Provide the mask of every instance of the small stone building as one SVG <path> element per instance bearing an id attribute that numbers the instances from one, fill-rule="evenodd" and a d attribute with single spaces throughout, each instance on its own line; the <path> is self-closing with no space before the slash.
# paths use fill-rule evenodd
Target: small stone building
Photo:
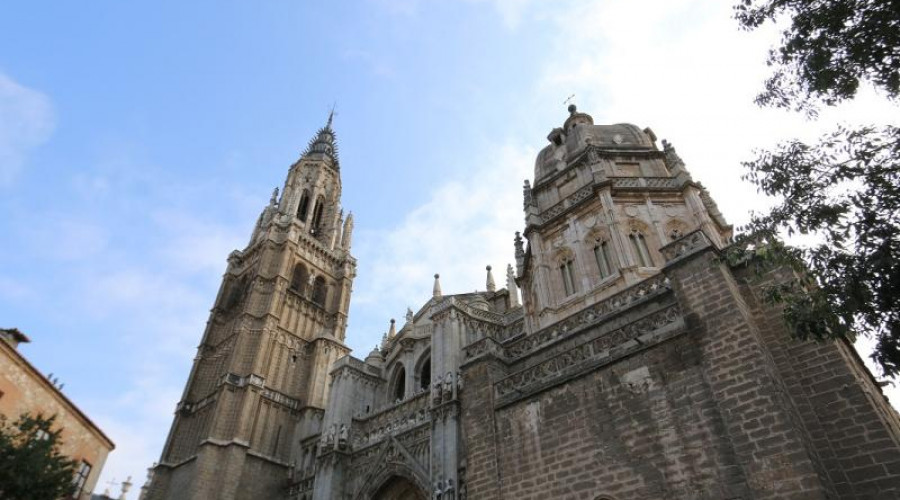
<path id="1" fill-rule="evenodd" d="M 436 274 L 432 297 L 399 325 L 393 322 L 381 345 L 361 360 L 350 355 L 343 341 L 355 261 L 349 253 L 352 217 L 342 218 L 339 165 L 330 119 L 290 171 L 280 198 L 276 194 L 261 215 L 247 249 L 234 252 L 147 498 L 407 499 L 827 499 L 900 498 L 900 420 L 848 342 L 806 343 L 792 341 L 778 311 L 760 300 L 760 288 L 792 277 L 781 268 L 759 273 L 748 262 L 732 264 L 721 256 L 733 233 L 705 188 L 693 179 L 672 145 L 631 124 L 599 125 L 572 105 L 563 126 L 553 129 L 522 192 L 526 227 L 514 240 L 515 265 L 505 269 L 506 288 L 498 288 L 488 266 L 484 292 L 444 295 Z"/>
<path id="2" fill-rule="evenodd" d="M 108 455 L 114 448 L 114 443 L 73 403 L 63 393 L 56 383 L 40 373 L 18 350 L 19 344 L 29 342 L 28 337 L 17 329 L 0 329 L 0 413 L 12 422 L 25 412 L 33 415 L 56 416 L 55 426 L 61 430 L 60 452 L 76 461 L 72 498 L 78 500 L 89 500 Z"/>

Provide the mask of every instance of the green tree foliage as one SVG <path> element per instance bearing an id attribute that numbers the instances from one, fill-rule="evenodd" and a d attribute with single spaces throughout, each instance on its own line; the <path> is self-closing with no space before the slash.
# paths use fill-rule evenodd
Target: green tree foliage
<path id="1" fill-rule="evenodd" d="M 0 416 L 0 498 L 7 500 L 51 500 L 63 498 L 72 493 L 75 463 L 59 452 L 60 430 L 53 430 L 55 417 L 45 418 L 41 415 L 33 416 L 24 414 L 11 424 L 5 417 Z"/>
<path id="2" fill-rule="evenodd" d="M 788 322 L 800 338 L 852 337 L 852 331 L 874 336 L 878 341 L 872 357 L 889 377 L 900 374 L 900 179 L 900 128 L 891 125 L 853 129 L 842 127 L 811 144 L 795 140 L 782 143 L 773 150 L 760 152 L 754 160 L 744 164 L 749 169 L 744 178 L 754 183 L 760 191 L 781 201 L 769 212 L 754 215 L 737 240 L 752 246 L 763 260 L 787 263 L 799 270 L 800 280 L 770 290 L 769 298 L 782 304 Z M 900 0 L 743 0 L 735 7 L 737 19 L 745 30 L 787 18 L 779 45 L 770 52 L 768 64 L 774 69 L 757 101 L 759 105 L 794 109 L 814 118 L 820 105 L 830 106 L 854 97 L 864 81 L 895 103 L 900 93 Z M 817 243 L 798 248 L 783 246 L 775 237 L 784 233 L 815 234 Z"/>
<path id="3" fill-rule="evenodd" d="M 900 0 L 742 0 L 735 8 L 737 19 L 743 28 L 752 30 L 781 16 L 790 17 L 790 25 L 783 30 L 780 45 L 770 51 L 768 63 L 775 70 L 765 84 L 765 90 L 757 98 L 758 104 L 814 111 L 817 103 L 832 105 L 855 96 L 862 81 L 868 81 L 892 98 L 896 98 L 900 89 Z"/>

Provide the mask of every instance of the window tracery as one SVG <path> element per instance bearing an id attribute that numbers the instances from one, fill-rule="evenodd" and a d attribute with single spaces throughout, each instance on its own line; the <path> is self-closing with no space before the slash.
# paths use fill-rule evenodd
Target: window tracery
<path id="1" fill-rule="evenodd" d="M 307 217 L 309 202 L 309 193 L 305 188 L 301 196 L 300 202 L 298 207 L 297 216 L 300 220 L 300 221 L 305 222 Z"/>
<path id="2" fill-rule="evenodd" d="M 294 268 L 289 288 L 298 294 L 303 295 L 305 291 L 308 280 L 308 273 L 305 266 L 299 263 Z"/>
<path id="3" fill-rule="evenodd" d="M 321 276 L 317 276 L 313 282 L 312 299 L 313 302 L 320 305 L 320 306 L 324 306 L 326 301 L 327 291 L 325 279 Z"/>
<path id="4" fill-rule="evenodd" d="M 653 264 L 646 241 L 646 239 L 642 231 L 641 231 L 634 227 L 629 235 L 629 239 L 631 243 L 638 265 L 642 267 L 651 267 Z"/>

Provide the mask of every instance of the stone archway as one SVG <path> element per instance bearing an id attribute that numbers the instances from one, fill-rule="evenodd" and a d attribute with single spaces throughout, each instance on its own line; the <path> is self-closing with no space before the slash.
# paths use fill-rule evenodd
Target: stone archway
<path id="1" fill-rule="evenodd" d="M 391 476 L 391 477 L 381 485 L 371 498 L 374 500 L 427 500 L 427 496 L 421 489 L 408 479 L 401 476 Z"/>

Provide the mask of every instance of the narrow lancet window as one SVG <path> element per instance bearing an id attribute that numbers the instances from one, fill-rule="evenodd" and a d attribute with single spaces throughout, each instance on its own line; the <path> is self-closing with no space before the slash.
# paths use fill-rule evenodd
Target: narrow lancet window
<path id="1" fill-rule="evenodd" d="M 598 267 L 601 279 L 608 277 L 612 274 L 611 261 L 612 263 L 608 242 L 600 240 L 594 248 L 594 254 Z"/>
<path id="2" fill-rule="evenodd" d="M 297 213 L 297 217 L 303 222 L 305 222 L 307 217 L 309 202 L 309 195 L 308 191 L 304 190 L 300 202 Z"/>
<path id="3" fill-rule="evenodd" d="M 575 293 L 575 282 L 573 270 L 573 261 L 567 260 L 560 264 L 560 270 L 565 293 L 566 297 Z"/>
<path id="4" fill-rule="evenodd" d="M 310 233 L 314 235 L 318 234 L 320 231 L 321 222 L 322 218 L 323 206 L 324 205 L 322 197 L 319 197 L 316 202 L 315 207 L 313 211 L 312 220 L 310 229 Z"/>
<path id="5" fill-rule="evenodd" d="M 313 302 L 322 306 L 325 305 L 327 290 L 324 278 L 320 276 L 316 277 L 313 283 L 312 300 Z"/>
<path id="6" fill-rule="evenodd" d="M 431 380 L 431 364 L 430 358 L 424 362 L 421 368 L 420 374 L 419 387 L 422 390 L 428 390 L 430 386 Z"/>
<path id="7" fill-rule="evenodd" d="M 404 400 L 406 389 L 405 391 L 406 374 L 405 369 L 401 366 L 397 372 L 395 377 L 394 388 L 394 396 L 395 400 Z"/>
<path id="8" fill-rule="evenodd" d="M 294 269 L 290 284 L 289 289 L 301 295 L 304 294 L 308 278 L 308 274 L 305 267 L 301 264 L 297 264 Z"/>
<path id="9" fill-rule="evenodd" d="M 638 231 L 634 231 L 629 236 L 637 261 L 638 265 L 642 267 L 652 267 L 652 262 L 644 235 Z"/>

